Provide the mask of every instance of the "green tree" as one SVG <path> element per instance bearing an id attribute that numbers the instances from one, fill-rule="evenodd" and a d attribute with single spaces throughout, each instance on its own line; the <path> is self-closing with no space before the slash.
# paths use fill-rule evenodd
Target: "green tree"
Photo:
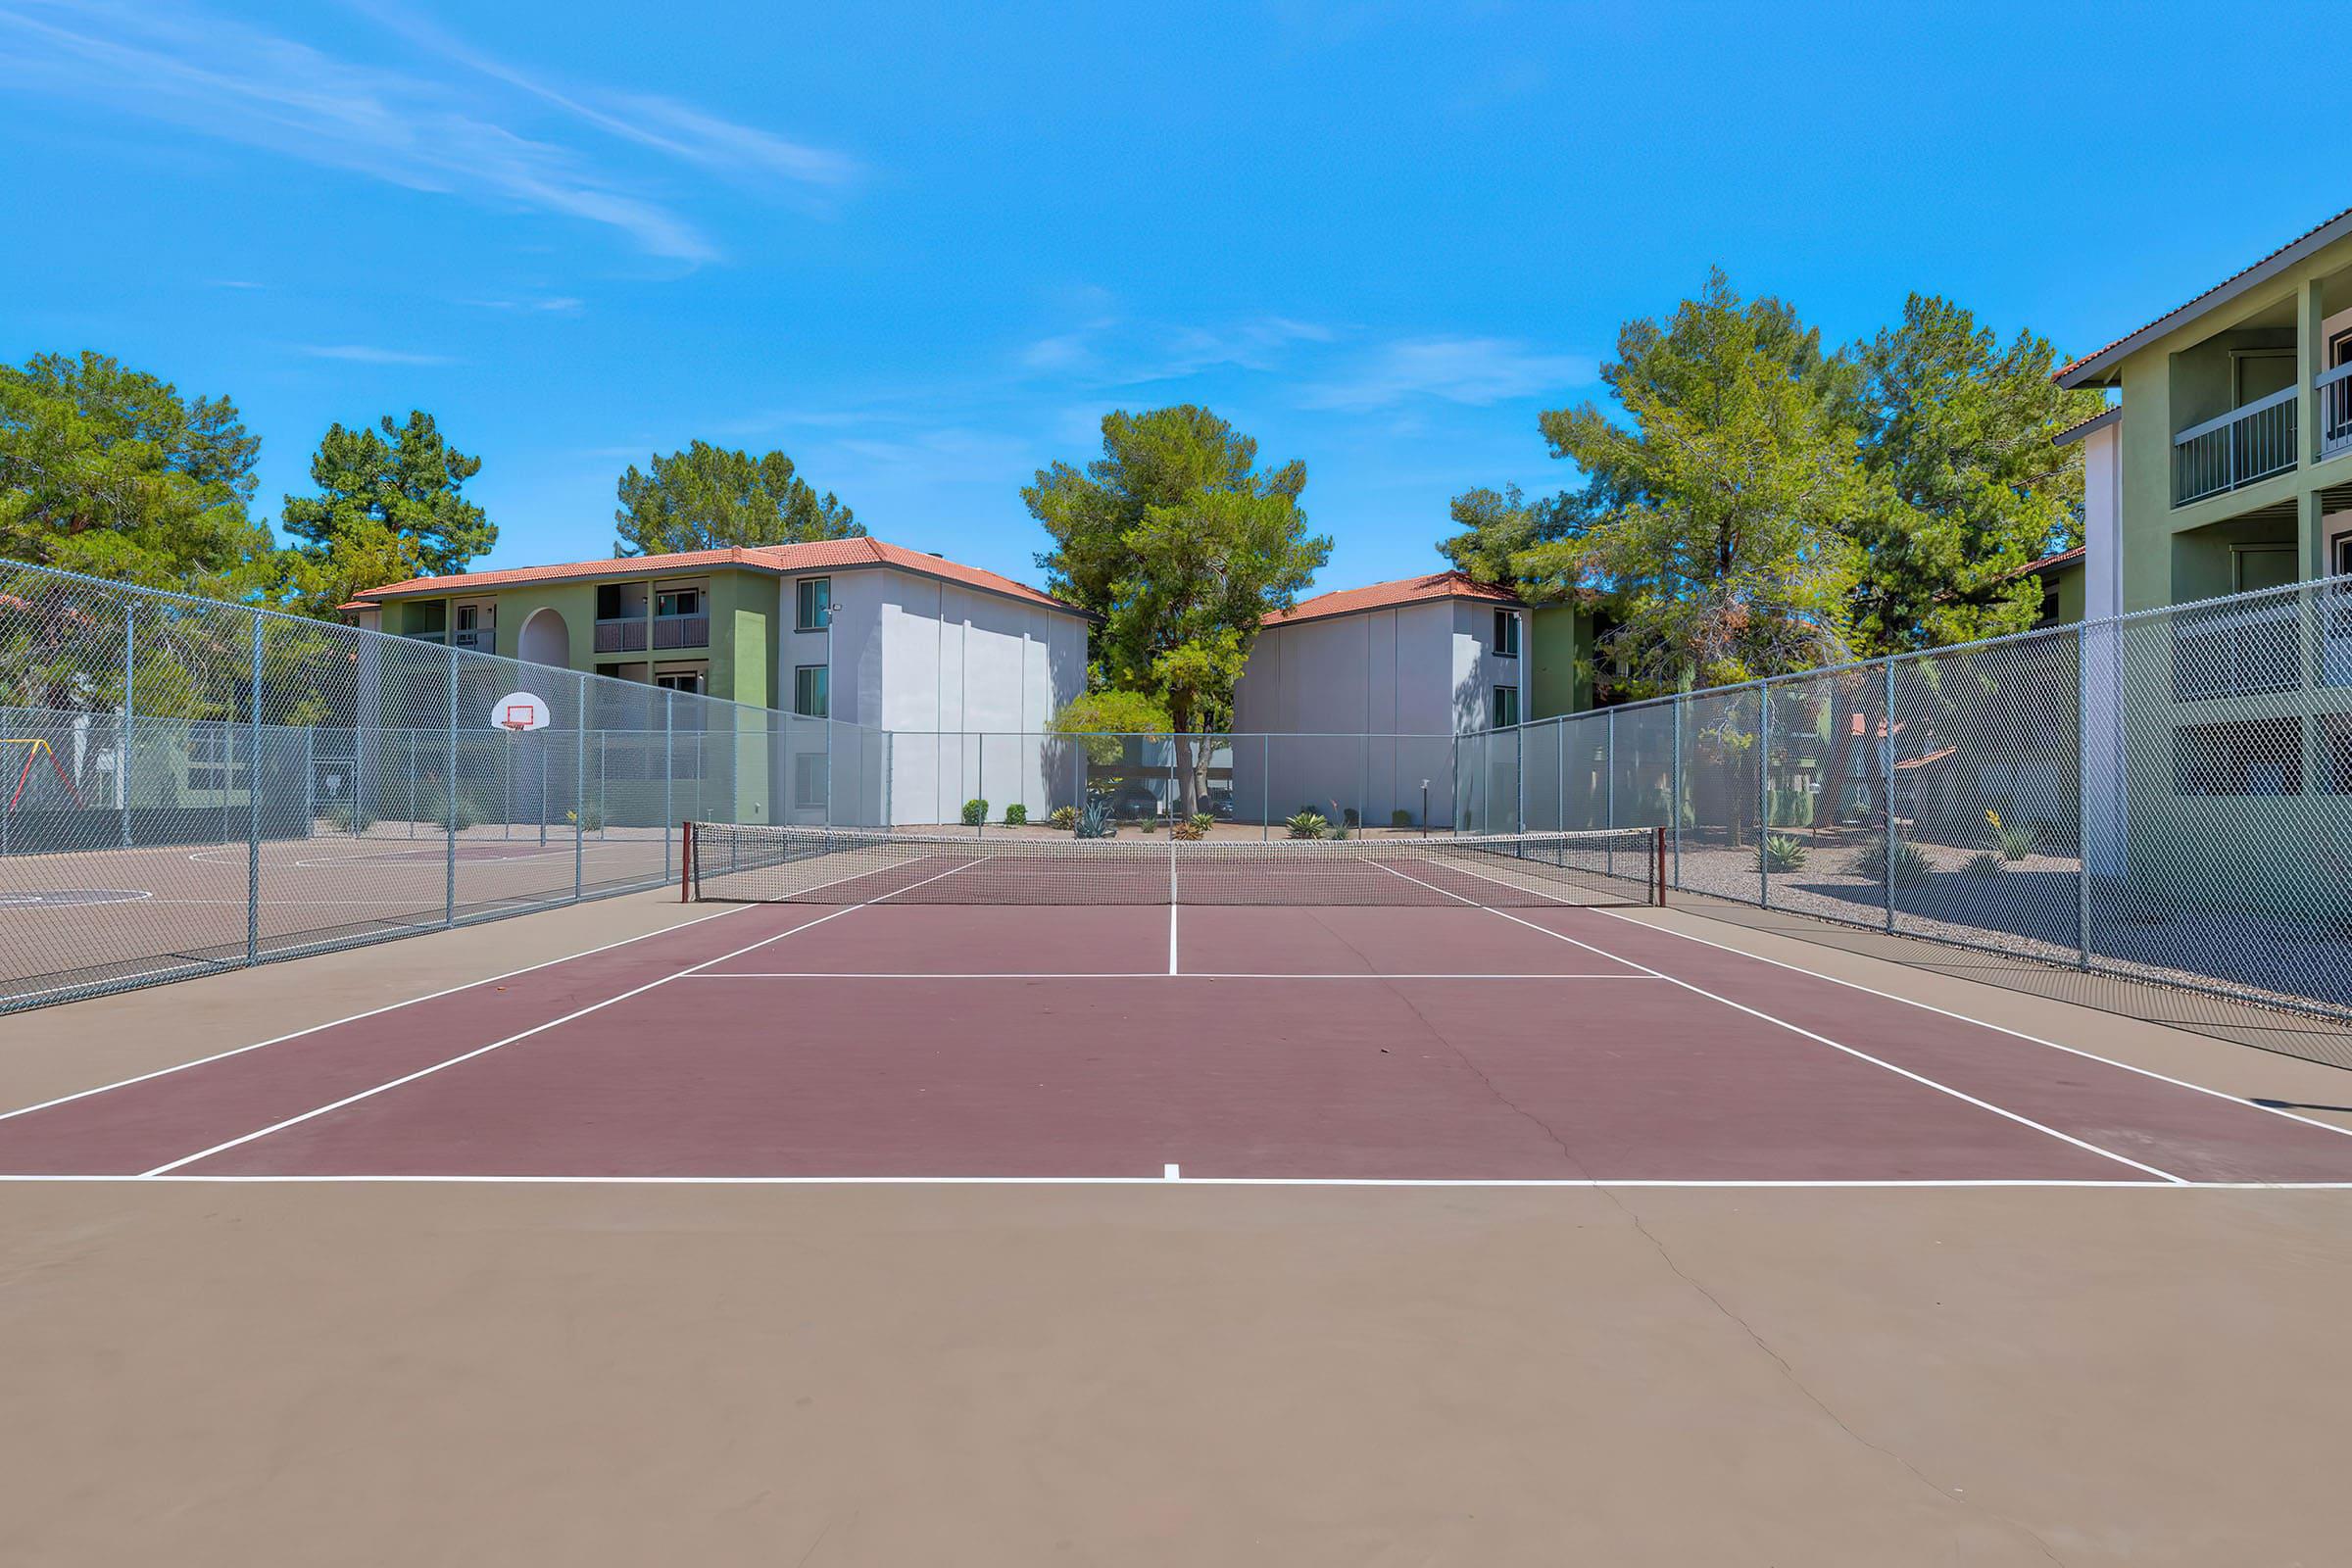
<path id="1" fill-rule="evenodd" d="M 1455 568 L 1480 581 L 1506 584 L 1518 583 L 1520 558 L 1535 545 L 1556 541 L 1563 536 L 1563 526 L 1552 506 L 1541 501 L 1530 503 L 1515 483 L 1498 490 L 1477 487 L 1451 499 L 1448 513 L 1458 532 L 1440 541 L 1436 548 Z"/>
<path id="2" fill-rule="evenodd" d="M 1092 686 L 1065 704 L 1048 722 L 1049 733 L 1081 737 L 1091 762 L 1106 765 L 1121 760 L 1122 742 L 1108 737 L 1136 734 L 1166 734 L 1175 727 L 1166 708 L 1156 697 L 1144 692 Z"/>
<path id="3" fill-rule="evenodd" d="M 615 554 L 623 557 L 863 536 L 866 530 L 831 491 L 821 494 L 797 474 L 793 461 L 779 450 L 756 458 L 744 451 L 719 448 L 698 440 L 683 452 L 652 456 L 650 474 L 631 465 L 617 482 Z"/>
<path id="4" fill-rule="evenodd" d="M 2100 410 L 2100 394 L 2061 390 L 2050 377 L 2056 357 L 2048 341 L 2023 329 L 2005 347 L 1965 309 L 1942 298 L 1912 294 L 1899 323 L 1860 346 L 1862 461 L 1871 487 L 1850 527 L 1865 556 L 1853 612 L 1857 640 L 1871 653 L 1886 653 L 1968 641 L 2029 629 L 2040 610 L 2041 585 L 2019 570 L 2042 555 L 2080 543 L 2082 469 L 2080 449 L 2052 445 L 2058 430 Z"/>
<path id="5" fill-rule="evenodd" d="M 1617 359 L 1600 372 L 1631 427 L 1590 403 L 1541 416 L 1554 456 L 1574 460 L 1588 477 L 1583 489 L 1563 497 L 1554 516 L 1559 538 L 1532 545 L 1513 559 L 1520 579 L 1588 586 L 1599 593 L 1612 625 L 1602 650 L 1642 689 L 1730 683 L 1843 658 L 1859 554 L 1843 531 L 1862 492 L 1852 414 L 1856 379 L 1846 360 L 1822 354 L 1819 336 L 1777 299 L 1742 301 L 1717 271 L 1665 321 L 1632 321 L 1620 332 Z"/>
<path id="6" fill-rule="evenodd" d="M 311 463 L 310 473 L 320 494 L 311 497 L 285 496 L 281 516 L 288 533 L 306 542 L 293 575 L 299 596 L 314 613 L 326 613 L 357 591 L 415 576 L 454 574 L 494 546 L 498 532 L 481 508 L 465 499 L 462 487 L 481 469 L 481 460 L 452 448 L 427 413 L 413 411 L 404 423 L 384 415 L 374 428 L 330 425 Z"/>
<path id="7" fill-rule="evenodd" d="M 266 570 L 271 538 L 249 514 L 259 445 L 227 398 L 183 398 L 172 384 L 94 352 L 38 356 L 22 368 L 0 367 L 0 556 L 138 584 L 240 598 Z"/>
<path id="8" fill-rule="evenodd" d="M 1096 639 L 1099 660 L 1113 688 L 1150 694 L 1165 706 L 1172 728 L 1181 734 L 1220 728 L 1229 722 L 1234 687 L 1266 615 L 1290 607 L 1330 555 L 1331 539 L 1310 533 L 1299 501 L 1307 473 L 1299 461 L 1260 471 L 1255 442 L 1205 409 L 1188 405 L 1134 414 L 1115 412 L 1102 419 L 1102 455 L 1082 470 L 1060 463 L 1039 472 L 1022 497 L 1054 544 L 1037 559 L 1057 593 L 1103 617 Z M 1192 814 L 1204 795 L 1201 749 L 1179 743 L 1180 810 Z"/>

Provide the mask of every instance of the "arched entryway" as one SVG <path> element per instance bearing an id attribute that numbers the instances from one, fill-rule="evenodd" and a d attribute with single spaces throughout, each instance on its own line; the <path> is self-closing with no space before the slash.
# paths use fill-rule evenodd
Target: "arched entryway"
<path id="1" fill-rule="evenodd" d="M 562 614 L 554 608 L 541 608 L 529 616 L 520 631 L 517 646 L 517 657 L 524 662 L 567 668 L 571 662 L 568 628 Z"/>

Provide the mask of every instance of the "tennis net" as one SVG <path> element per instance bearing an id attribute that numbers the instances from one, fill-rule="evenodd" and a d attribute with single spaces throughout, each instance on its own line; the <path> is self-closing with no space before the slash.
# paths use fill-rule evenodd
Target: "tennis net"
<path id="1" fill-rule="evenodd" d="M 1469 836 L 1256 841 L 1180 840 L 1144 836 L 1085 840 L 1035 833 L 962 837 L 779 825 L 689 823 L 682 895 L 694 901 L 849 906 L 879 902 L 939 905 L 1444 906 L 1521 906 L 1662 903 L 1662 831 L 1652 828 Z"/>

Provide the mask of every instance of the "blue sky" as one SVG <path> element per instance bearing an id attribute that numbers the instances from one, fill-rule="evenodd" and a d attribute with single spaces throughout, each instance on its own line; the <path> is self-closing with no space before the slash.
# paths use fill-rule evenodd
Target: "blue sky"
<path id="1" fill-rule="evenodd" d="M 230 394 L 264 439 L 262 510 L 272 518 L 326 426 L 422 407 L 486 466 L 471 489 L 503 530 L 492 565 L 604 555 L 619 468 L 696 438 L 786 452 L 881 536 L 1028 577 L 1041 539 L 1016 491 L 1043 463 L 1092 456 L 1104 409 L 1202 401 L 1258 436 L 1267 460 L 1305 459 L 1309 517 L 1338 541 L 1324 587 L 1428 570 L 1450 495 L 1477 483 L 1561 484 L 1535 416 L 1589 396 L 1622 320 L 1667 310 L 1720 264 L 1743 291 L 1781 293 L 1838 340 L 1890 320 L 1908 289 L 1948 292 L 2005 330 L 2029 323 L 2074 352 L 2133 328 L 2344 205 L 2311 115 L 2218 86 L 2275 78 L 2283 48 L 2326 31 L 2323 11 L 2216 30 L 2210 9 L 2049 16 L 2035 11 L 1508 5 L 927 7 L 381 0 L 254 5 L 0 0 L 0 164 L 17 242 L 0 250 L 0 355 L 97 347 L 198 392 Z"/>

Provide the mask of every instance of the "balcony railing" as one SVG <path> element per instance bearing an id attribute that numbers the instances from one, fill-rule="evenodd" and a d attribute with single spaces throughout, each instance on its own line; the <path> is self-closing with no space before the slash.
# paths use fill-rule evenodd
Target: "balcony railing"
<path id="1" fill-rule="evenodd" d="M 642 651 L 648 647 L 646 622 L 640 617 L 620 619 L 606 619 L 597 621 L 594 630 L 594 647 L 597 654 L 606 654 Z"/>
<path id="2" fill-rule="evenodd" d="M 709 643 L 710 616 L 703 614 L 657 616 L 654 622 L 654 647 L 659 650 L 708 647 Z"/>
<path id="3" fill-rule="evenodd" d="M 2314 383 L 2319 402 L 2320 425 L 2320 457 L 2330 457 L 2352 448 L 2352 361 L 2318 374 Z"/>
<path id="4" fill-rule="evenodd" d="M 2296 466 L 2297 389 L 2290 386 L 2175 435 L 2175 507 L 2245 486 Z"/>
<path id="5" fill-rule="evenodd" d="M 496 631 L 492 628 L 475 628 L 471 629 L 460 629 L 451 633 L 448 640 L 452 646 L 487 653 L 495 652 Z"/>

